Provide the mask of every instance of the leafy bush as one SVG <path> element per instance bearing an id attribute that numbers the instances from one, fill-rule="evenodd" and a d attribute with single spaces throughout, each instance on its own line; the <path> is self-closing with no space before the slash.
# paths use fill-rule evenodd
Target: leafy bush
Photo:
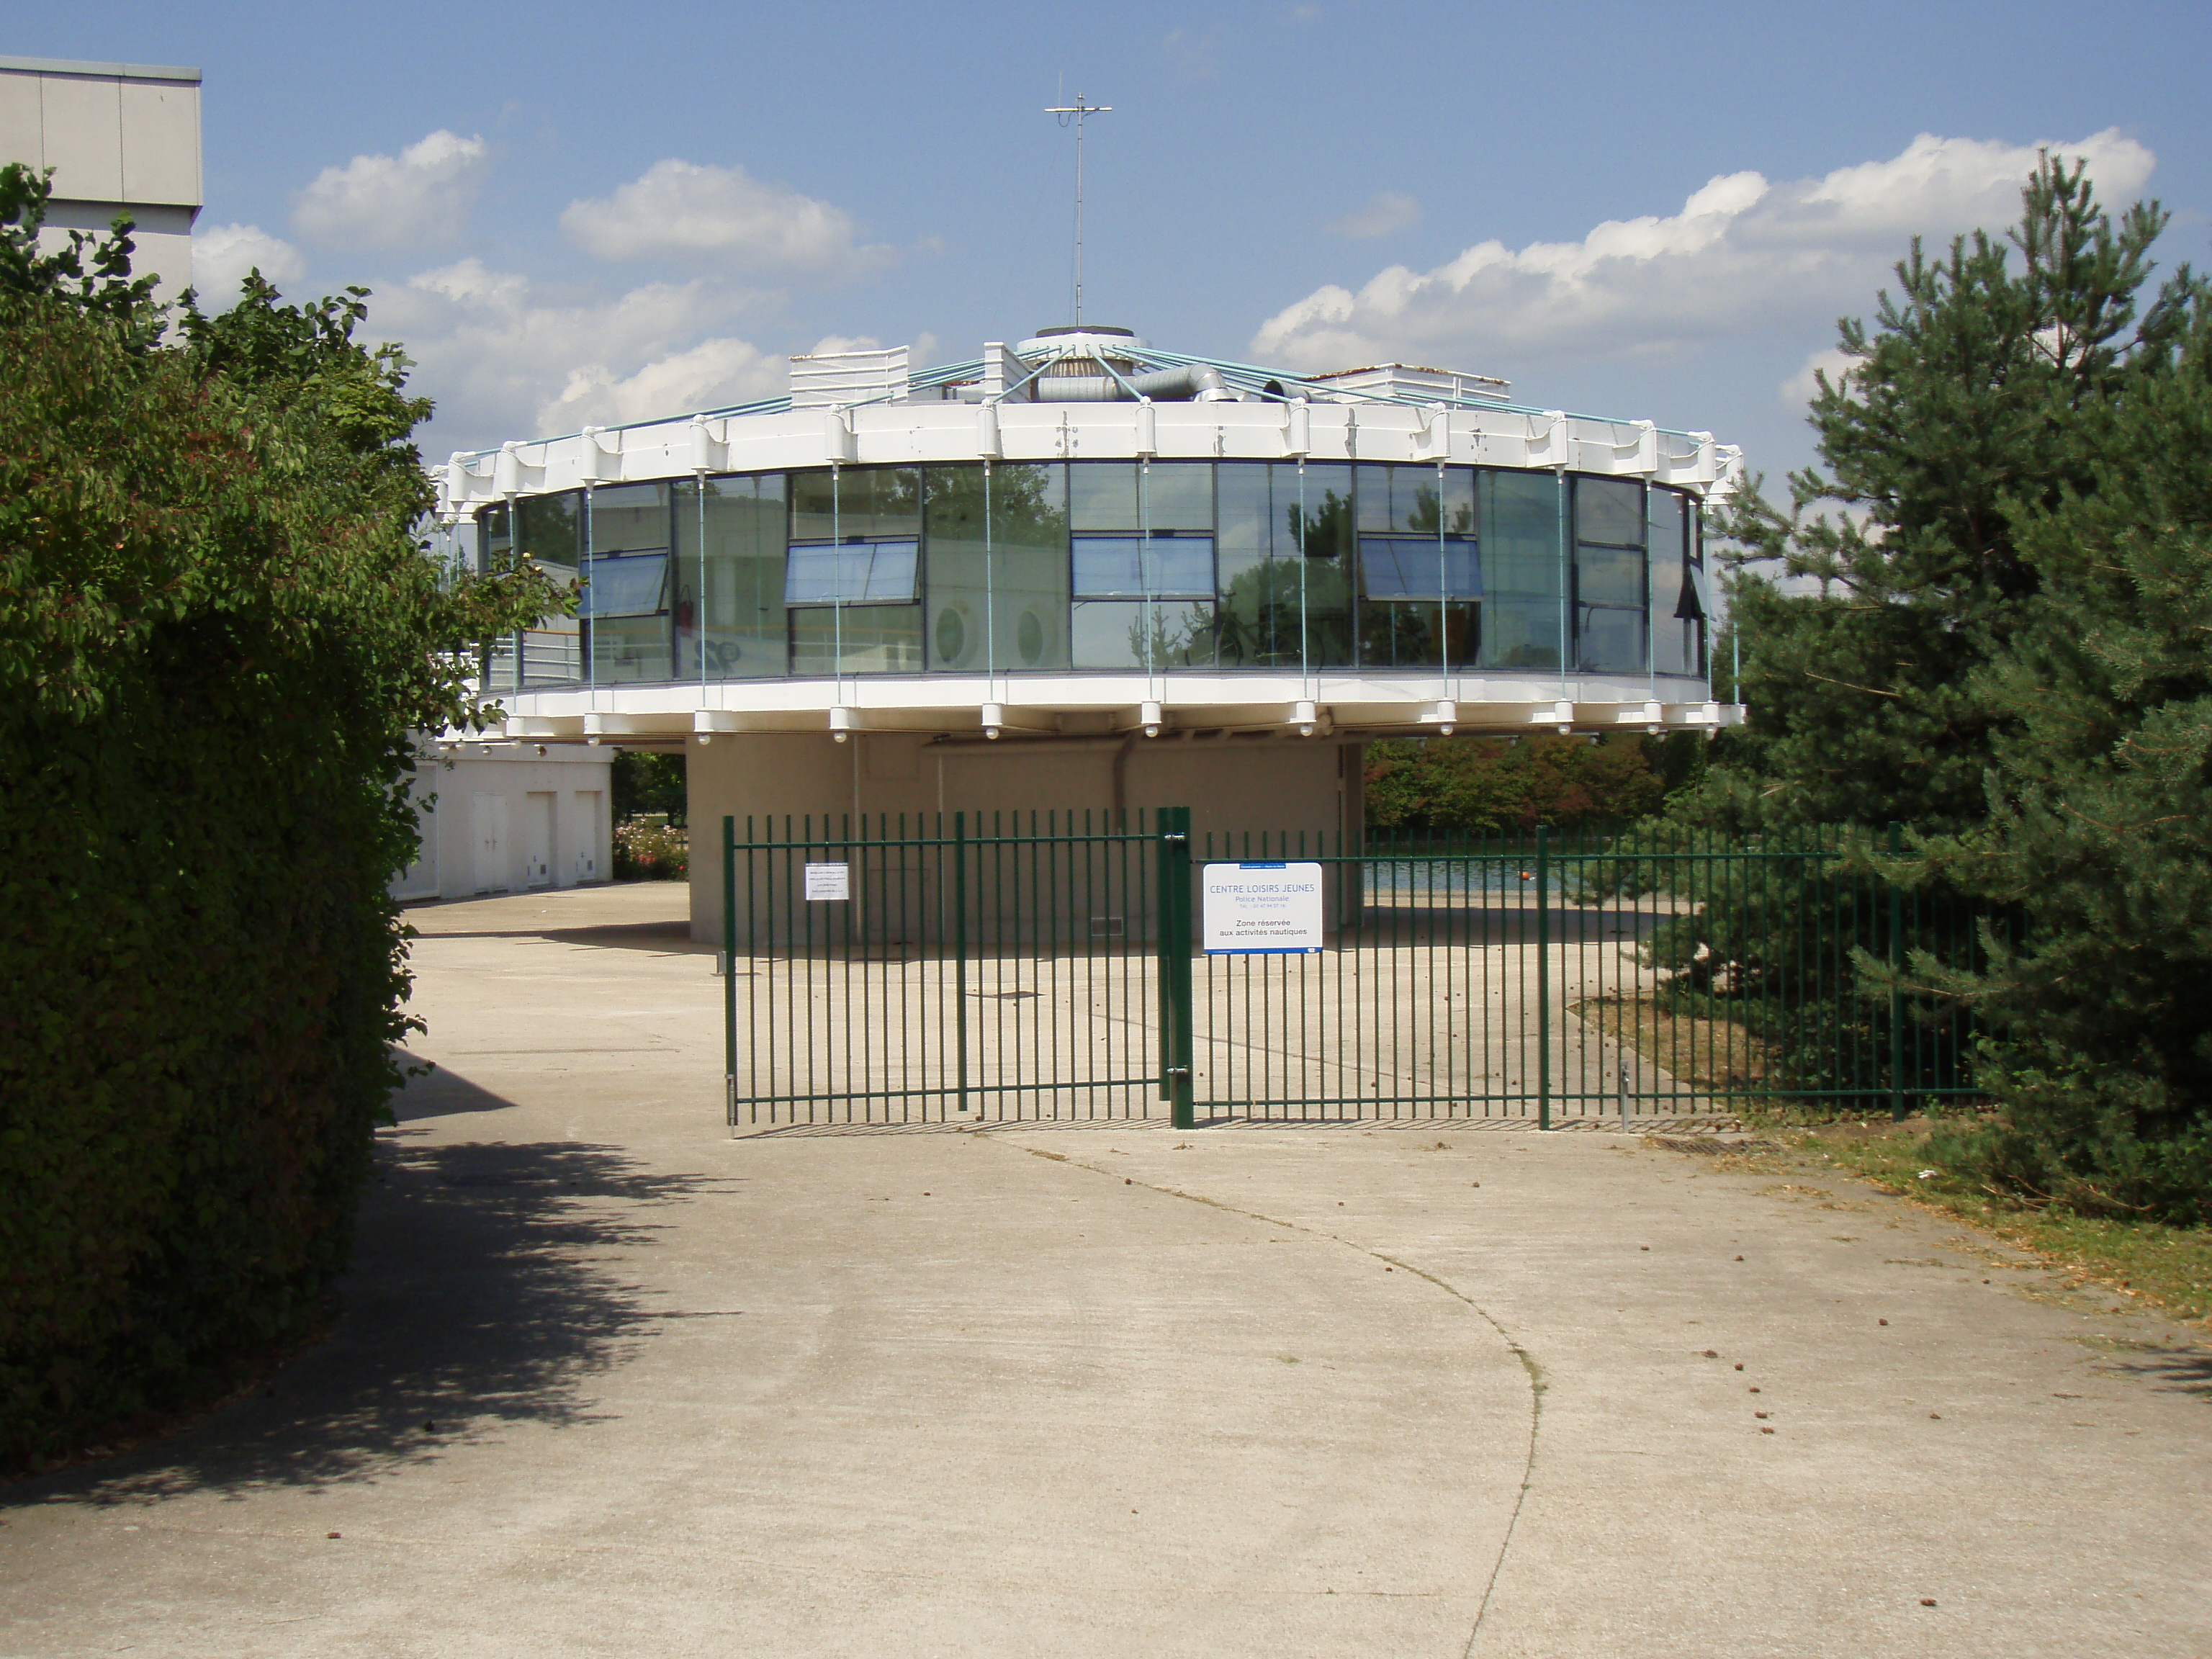
<path id="1" fill-rule="evenodd" d="M 404 938 L 384 883 L 413 856 L 410 732 L 470 719 L 465 647 L 563 603 L 538 576 L 447 580 L 410 534 L 430 496 L 408 433 L 428 405 L 404 395 L 404 357 L 354 343 L 363 295 L 286 307 L 257 276 L 226 315 L 184 314 L 169 344 L 118 234 L 83 275 L 82 237 L 67 258 L 37 254 L 45 183 L 15 166 L 0 177 L 0 1464 L 35 1462 L 122 1418 L 173 1407 L 220 1387 L 249 1358 L 312 1328 L 325 1286 L 342 1267 L 404 1030 Z"/>
<path id="2" fill-rule="evenodd" d="M 1668 768 L 1687 768 L 1701 761 L 1703 739 L 1689 733 L 1675 738 L 1612 738 L 1595 744 L 1584 738 L 1547 733 L 1521 739 L 1474 736 L 1377 742 L 1368 748 L 1365 779 L 1367 824 L 1372 829 L 1425 830 L 1446 834 L 1534 828 L 1539 822 L 1562 830 L 1639 818 L 1660 809 L 1669 790 Z"/>
<path id="3" fill-rule="evenodd" d="M 614 832 L 614 872 L 617 880 L 680 880 L 688 879 L 688 836 L 684 829 L 668 824 L 656 814 L 617 824 Z"/>

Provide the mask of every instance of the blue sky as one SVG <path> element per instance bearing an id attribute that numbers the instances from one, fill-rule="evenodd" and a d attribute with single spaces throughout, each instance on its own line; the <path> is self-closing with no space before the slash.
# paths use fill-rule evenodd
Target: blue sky
<path id="1" fill-rule="evenodd" d="M 1091 124 L 1085 313 L 1176 348 L 1316 369 L 1392 356 L 1507 376 L 1522 400 L 1714 431 L 1772 476 L 1809 458 L 1796 392 L 1842 311 L 1863 312 L 1909 236 L 2004 223 L 2035 143 L 2079 145 L 2119 198 L 2155 193 L 2176 211 L 2166 259 L 2206 261 L 2212 157 L 2200 81 L 2212 33 L 2201 6 L 1937 3 L 1790 6 L 1343 3 L 890 6 L 139 4 L 76 4 L 7 5 L 0 50 L 20 55 L 191 64 L 205 71 L 202 283 L 258 259 L 294 295 L 371 285 L 373 331 L 404 340 L 439 410 L 425 453 L 667 412 L 781 388 L 787 356 L 830 338 L 912 343 L 937 362 L 1067 319 L 1073 146 L 1042 107 L 1079 91 L 1115 110 Z"/>

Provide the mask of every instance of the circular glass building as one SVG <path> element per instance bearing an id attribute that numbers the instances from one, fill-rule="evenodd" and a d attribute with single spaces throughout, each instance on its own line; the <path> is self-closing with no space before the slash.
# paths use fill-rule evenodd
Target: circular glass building
<path id="1" fill-rule="evenodd" d="M 756 404 L 454 455 L 441 483 L 446 521 L 474 520 L 479 559 L 516 551 L 585 584 L 579 614 L 488 646 L 482 671 L 512 740 L 690 744 L 694 817 L 1190 803 L 1212 827 L 1357 827 L 1360 741 L 1425 732 L 1717 729 L 1740 714 L 1711 696 L 1701 504 L 1732 487 L 1741 457 L 1705 434 L 1516 405 L 1499 380 L 1395 363 L 1314 377 L 1162 350 L 1124 331 L 1090 326 L 984 348 L 980 359 L 915 372 L 903 349 L 793 358 L 789 395 Z"/>

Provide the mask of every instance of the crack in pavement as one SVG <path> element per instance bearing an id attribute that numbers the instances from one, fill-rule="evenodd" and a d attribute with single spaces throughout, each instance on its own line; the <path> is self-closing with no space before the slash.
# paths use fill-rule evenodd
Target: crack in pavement
<path id="1" fill-rule="evenodd" d="M 1486 1309 L 1462 1290 L 1431 1270 L 1342 1236 L 1200 1194 L 1135 1178 L 1067 1153 L 1016 1146 L 1025 1153 L 1172 1197 L 1336 1244 L 1416 1276 L 1463 1304 L 1487 1324 L 1524 1369 L 1530 1389 L 1530 1420 L 1523 1470 L 1495 1560 L 1486 1580 L 1462 1657 L 1471 1655 L 1510 1552 L 1528 1493 L 1531 1490 L 1547 1383 L 1541 1364 Z M 993 1131 L 979 1128 L 969 1132 L 978 1139 L 999 1139 Z"/>

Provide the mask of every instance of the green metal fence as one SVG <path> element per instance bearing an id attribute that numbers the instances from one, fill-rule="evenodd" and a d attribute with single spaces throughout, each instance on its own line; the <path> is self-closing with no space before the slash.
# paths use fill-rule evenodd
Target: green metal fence
<path id="1" fill-rule="evenodd" d="M 1188 807 L 1147 813 L 1015 813 L 724 825 L 726 1010 L 730 1119 L 733 1127 L 1167 1117 L 1168 1121 L 1526 1118 L 1538 1124 L 1723 1113 L 1745 1105 L 1905 1113 L 1926 1101 L 1972 1095 L 1970 1021 L 1919 969 L 1978 963 L 1980 918 L 1963 905 L 1899 885 L 1889 874 L 1897 837 L 1832 832 L 1744 842 L 1653 829 L 1577 839 L 1534 833 L 1478 841 L 1370 834 L 1363 846 L 1322 831 L 1192 838 Z M 1201 951 L 1207 872 L 1243 866 L 1313 871 L 1319 934 L 1295 950 Z"/>

